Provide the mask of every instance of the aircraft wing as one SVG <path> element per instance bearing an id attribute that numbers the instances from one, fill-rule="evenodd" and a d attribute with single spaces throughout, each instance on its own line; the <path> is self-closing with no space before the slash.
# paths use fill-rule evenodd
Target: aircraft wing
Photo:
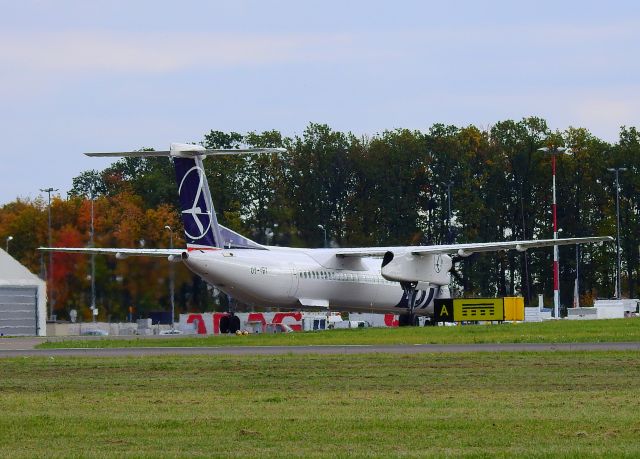
<path id="1" fill-rule="evenodd" d="M 142 249 L 120 248 L 77 248 L 55 247 L 41 247 L 37 250 L 48 252 L 76 253 L 87 254 L 115 255 L 117 258 L 122 259 L 131 256 L 172 257 L 180 257 L 185 250 L 186 249 Z"/>
<path id="2" fill-rule="evenodd" d="M 352 257 L 383 257 L 387 251 L 402 251 L 409 252 L 414 255 L 441 254 L 456 254 L 460 256 L 465 257 L 477 252 L 492 252 L 512 250 L 516 250 L 523 252 L 530 248 L 547 247 L 557 245 L 565 245 L 580 244 L 602 242 L 610 242 L 614 239 L 608 235 L 601 237 L 592 237 L 536 240 L 513 241 L 482 243 L 469 243 L 445 245 L 423 246 L 394 247 L 384 248 L 367 248 L 341 249 L 336 252 L 336 256 L 341 258 Z"/>

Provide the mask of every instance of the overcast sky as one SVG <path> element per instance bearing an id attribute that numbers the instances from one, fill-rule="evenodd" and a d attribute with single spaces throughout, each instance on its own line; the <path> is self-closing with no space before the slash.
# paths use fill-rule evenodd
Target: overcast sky
<path id="1" fill-rule="evenodd" d="M 0 1 L 0 133 L 3 146 L 0 173 L 0 205 L 21 197 L 37 197 L 39 188 L 51 186 L 66 194 L 72 178 L 87 169 L 103 169 L 110 161 L 84 158 L 83 151 L 131 150 L 145 146 L 166 149 L 170 142 L 199 141 L 211 129 L 243 132 L 276 129 L 288 135 L 300 134 L 309 122 L 326 123 L 336 129 L 365 135 L 400 127 L 426 129 L 435 122 L 488 127 L 497 121 L 534 115 L 546 118 L 554 130 L 581 125 L 605 140 L 616 141 L 620 125 L 640 125 L 640 2 L 634 1 L 363 1 L 131 1 Z"/>

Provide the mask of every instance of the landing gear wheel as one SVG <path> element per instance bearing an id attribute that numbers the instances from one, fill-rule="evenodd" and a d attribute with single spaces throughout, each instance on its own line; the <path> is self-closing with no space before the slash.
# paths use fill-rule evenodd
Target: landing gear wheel
<path id="1" fill-rule="evenodd" d="M 221 318 L 219 324 L 219 329 L 221 334 L 228 334 L 230 329 L 230 316 L 226 315 L 222 317 Z"/>
<path id="2" fill-rule="evenodd" d="M 235 334 L 241 328 L 240 319 L 240 318 L 232 314 L 229 318 L 230 325 L 229 326 L 229 331 L 231 334 Z"/>
<path id="3" fill-rule="evenodd" d="M 416 326 L 418 323 L 417 316 L 416 318 L 415 314 L 410 314 L 407 313 L 399 315 L 399 326 Z"/>

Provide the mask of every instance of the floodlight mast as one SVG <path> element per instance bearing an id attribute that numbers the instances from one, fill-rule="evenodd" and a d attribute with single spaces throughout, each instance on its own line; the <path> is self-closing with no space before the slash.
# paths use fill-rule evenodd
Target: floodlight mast
<path id="1" fill-rule="evenodd" d="M 91 254 L 91 308 L 92 318 L 93 322 L 96 322 L 96 299 L 95 276 L 95 254 Z M 95 239 L 94 216 L 95 186 L 92 186 L 91 191 L 90 197 L 91 203 L 91 218 L 90 225 L 91 223 L 90 234 L 90 246 L 91 248 L 95 247 Z"/>
<path id="2" fill-rule="evenodd" d="M 627 170 L 627 168 L 620 168 L 608 168 L 607 171 L 615 173 L 616 199 L 616 227 L 617 231 L 616 246 L 617 255 L 616 276 L 616 291 L 615 295 L 616 299 L 621 299 L 621 263 L 620 240 L 620 221 L 619 196 L 619 192 L 620 188 L 619 183 L 619 173 Z"/>
<path id="3" fill-rule="evenodd" d="M 53 316 L 55 303 L 53 284 L 53 252 L 49 252 L 49 265 L 47 275 L 47 287 L 49 295 L 49 319 L 53 321 Z M 48 243 L 49 247 L 52 247 L 51 220 L 51 193 L 60 190 L 51 187 L 44 189 L 40 189 L 41 192 L 48 193 Z"/>
<path id="4" fill-rule="evenodd" d="M 537 149 L 540 151 L 551 154 L 552 162 L 552 208 L 553 230 L 553 240 L 558 239 L 557 213 L 556 194 L 556 155 L 561 153 L 568 152 L 566 148 L 553 146 L 549 147 L 544 147 Z M 553 277 L 554 299 L 554 315 L 557 320 L 559 316 L 559 250 L 557 245 L 554 245 L 553 250 Z"/>

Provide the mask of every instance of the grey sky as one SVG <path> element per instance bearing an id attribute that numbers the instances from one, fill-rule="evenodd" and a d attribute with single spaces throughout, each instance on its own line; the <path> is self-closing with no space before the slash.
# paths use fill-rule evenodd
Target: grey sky
<path id="1" fill-rule="evenodd" d="M 277 129 L 288 135 L 301 133 L 309 121 L 326 123 L 338 129 L 365 135 L 399 127 L 425 129 L 435 122 L 486 127 L 497 121 L 533 115 L 545 117 L 555 130 L 579 125 L 614 143 L 621 125 L 640 125 L 640 2 L 539 1 L 361 2 L 333 1 L 187 1 L 128 1 L 0 1 L 0 132 L 4 146 L 0 180 L 0 205 L 20 197 L 37 197 L 39 189 L 50 185 L 66 193 L 73 177 L 85 169 L 102 169 L 110 161 L 85 158 L 81 152 L 137 149 L 143 146 L 166 148 L 171 141 L 198 141 L 211 129 L 245 132 Z"/>

